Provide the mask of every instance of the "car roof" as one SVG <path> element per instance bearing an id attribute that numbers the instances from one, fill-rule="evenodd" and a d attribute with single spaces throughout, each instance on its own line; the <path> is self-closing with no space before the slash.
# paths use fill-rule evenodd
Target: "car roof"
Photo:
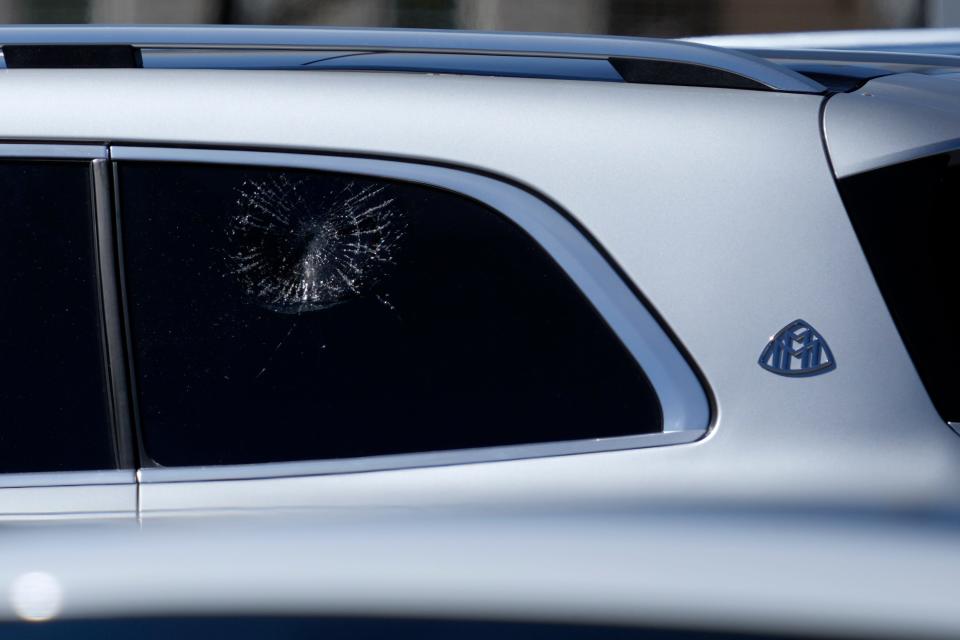
<path id="1" fill-rule="evenodd" d="M 955 55 L 960 54 L 960 28 L 924 28 L 912 29 L 842 30 L 705 36 L 685 38 L 685 41 L 737 49 L 801 49 L 858 50 Z"/>

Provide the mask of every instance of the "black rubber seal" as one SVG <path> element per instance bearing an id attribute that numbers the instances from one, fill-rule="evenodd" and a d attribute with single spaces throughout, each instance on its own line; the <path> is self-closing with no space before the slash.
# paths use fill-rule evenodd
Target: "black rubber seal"
<path id="1" fill-rule="evenodd" d="M 3 45 L 2 49 L 7 68 L 15 69 L 20 68 L 140 68 L 142 64 L 140 52 L 137 48 L 127 45 Z"/>
<path id="2" fill-rule="evenodd" d="M 711 67 L 688 63 L 669 61 L 628 58 L 610 58 L 609 62 L 627 83 L 671 85 L 771 91 L 769 87 L 752 79 L 724 70 Z"/>

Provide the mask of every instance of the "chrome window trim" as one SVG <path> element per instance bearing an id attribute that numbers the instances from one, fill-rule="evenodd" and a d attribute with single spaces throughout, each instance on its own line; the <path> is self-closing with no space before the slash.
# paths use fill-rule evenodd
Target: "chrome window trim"
<path id="1" fill-rule="evenodd" d="M 688 430 L 607 438 L 438 451 L 434 452 L 386 455 L 344 459 L 313 460 L 237 465 L 190 467 L 166 467 L 144 468 L 139 471 L 140 482 L 147 483 L 230 480 L 248 480 L 393 470 L 515 460 L 657 447 L 695 442 L 703 436 L 704 430 Z"/>
<path id="2" fill-rule="evenodd" d="M 143 468 L 141 474 L 143 482 L 307 475 L 392 469 L 540 457 L 650 447 L 693 442 L 707 433 L 711 414 L 709 398 L 695 372 L 650 311 L 603 256 L 570 220 L 538 197 L 506 182 L 465 170 L 405 161 L 300 153 L 117 145 L 109 148 L 113 161 L 180 162 L 255 166 L 330 171 L 405 181 L 448 190 L 484 203 L 519 225 L 557 262 L 598 311 L 644 371 L 660 401 L 663 417 L 663 432 L 607 438 L 366 457 L 362 458 L 210 467 Z"/>
<path id="3" fill-rule="evenodd" d="M 88 160 L 108 158 L 108 150 L 105 144 L 74 144 L 52 143 L 48 144 L 38 143 L 0 142 L 0 158 L 16 158 L 41 160 L 46 159 L 79 159 Z"/>
<path id="4" fill-rule="evenodd" d="M 73 471 L 14 473 L 6 473 L 0 474 L 0 488 L 6 489 L 11 488 L 106 485 L 134 484 L 136 480 L 134 469 L 121 469 L 119 470 Z"/>

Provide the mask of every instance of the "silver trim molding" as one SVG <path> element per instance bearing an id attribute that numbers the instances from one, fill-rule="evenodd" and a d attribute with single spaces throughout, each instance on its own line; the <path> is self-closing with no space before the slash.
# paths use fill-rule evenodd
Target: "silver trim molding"
<path id="1" fill-rule="evenodd" d="M 272 478 L 309 476 L 405 469 L 517 460 L 544 457 L 614 451 L 692 443 L 701 438 L 704 432 L 690 430 L 602 439 L 440 451 L 436 452 L 388 455 L 336 460 L 316 460 L 240 465 L 168 468 L 144 468 L 140 470 L 140 482 L 145 483 L 267 479 Z"/>
<path id="2" fill-rule="evenodd" d="M 269 467 L 281 475 L 304 475 L 416 467 L 549 456 L 658 446 L 696 441 L 706 433 L 711 415 L 709 399 L 697 376 L 655 318 L 599 252 L 571 222 L 539 198 L 519 188 L 493 178 L 458 169 L 401 161 L 291 153 L 154 147 L 111 146 L 111 158 L 118 161 L 183 162 L 263 166 L 330 171 L 401 180 L 454 191 L 484 203 L 517 223 L 549 254 L 583 292 L 641 366 L 660 399 L 663 416 L 663 433 L 611 438 L 371 457 L 360 459 L 176 469 L 143 469 L 143 481 L 263 477 Z"/>
<path id="3" fill-rule="evenodd" d="M 104 159 L 109 156 L 106 145 L 53 143 L 49 144 L 39 143 L 8 143 L 0 142 L 0 157 L 9 158 L 44 159 Z"/>
<path id="4" fill-rule="evenodd" d="M 0 474 L 0 488 L 17 488 L 42 487 L 106 485 L 133 484 L 135 480 L 135 472 L 131 469 L 125 470 L 77 471 L 21 473 Z"/>

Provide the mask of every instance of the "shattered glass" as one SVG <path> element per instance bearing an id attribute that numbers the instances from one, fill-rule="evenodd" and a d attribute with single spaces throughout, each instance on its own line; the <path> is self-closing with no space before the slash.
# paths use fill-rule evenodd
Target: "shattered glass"
<path id="1" fill-rule="evenodd" d="M 227 273 L 236 279 L 250 297 L 265 308 L 279 313 L 298 314 L 325 309 L 362 295 L 386 274 L 393 264 L 397 247 L 405 235 L 402 215 L 388 185 L 360 185 L 352 181 L 324 193 L 306 195 L 304 182 L 281 173 L 264 180 L 245 180 L 238 189 L 237 212 L 229 219 L 226 230 L 229 242 Z"/>

